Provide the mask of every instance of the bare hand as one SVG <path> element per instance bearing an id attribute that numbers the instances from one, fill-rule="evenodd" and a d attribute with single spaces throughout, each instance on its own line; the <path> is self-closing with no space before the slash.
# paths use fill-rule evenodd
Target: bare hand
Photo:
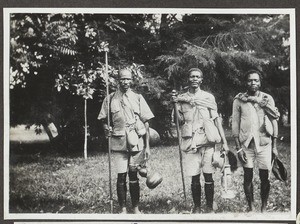
<path id="1" fill-rule="evenodd" d="M 244 151 L 245 150 L 241 150 L 238 154 L 238 157 L 240 161 L 244 164 L 247 163 L 247 159 L 246 154 Z"/>
<path id="2" fill-rule="evenodd" d="M 104 133 L 106 138 L 109 138 L 111 135 L 112 129 L 110 126 L 108 129 L 108 127 L 104 129 Z"/>
<path id="3" fill-rule="evenodd" d="M 150 158 L 151 153 L 150 152 L 150 147 L 148 146 L 145 147 L 144 160 L 149 160 Z"/>
<path id="4" fill-rule="evenodd" d="M 173 90 L 171 94 L 171 102 L 173 103 L 177 103 L 178 101 L 178 97 L 177 96 L 178 94 L 176 90 Z"/>
<path id="5" fill-rule="evenodd" d="M 275 157 L 278 157 L 278 152 L 277 147 L 273 147 L 272 150 L 273 154 L 274 152 Z"/>
<path id="6" fill-rule="evenodd" d="M 227 155 L 229 151 L 229 148 L 226 142 L 225 144 L 224 142 L 223 146 L 223 150 L 224 150 Z"/>

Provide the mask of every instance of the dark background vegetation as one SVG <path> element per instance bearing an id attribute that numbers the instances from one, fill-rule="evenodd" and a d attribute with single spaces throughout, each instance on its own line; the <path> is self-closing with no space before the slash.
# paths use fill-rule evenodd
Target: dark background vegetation
<path id="1" fill-rule="evenodd" d="M 110 92 L 116 88 L 116 73 L 119 68 L 130 67 L 134 73 L 135 82 L 133 88 L 144 95 L 156 117 L 151 121 L 151 126 L 158 131 L 163 141 L 167 141 L 172 136 L 170 130 L 171 124 L 170 115 L 172 107 L 169 100 L 172 89 L 182 90 L 186 86 L 187 70 L 192 67 L 200 67 L 204 72 L 203 88 L 215 95 L 219 111 L 227 125 L 232 112 L 231 106 L 233 98 L 237 93 L 244 90 L 243 75 L 247 70 L 255 68 L 263 71 L 263 90 L 273 96 L 281 113 L 290 112 L 290 75 L 289 16 L 276 14 L 271 15 L 223 14 L 101 14 L 11 14 L 10 100 L 10 124 L 13 126 L 18 124 L 35 125 L 38 133 L 42 125 L 46 130 L 49 123 L 54 122 L 60 135 L 52 141 L 55 146 L 68 150 L 79 150 L 83 147 L 85 127 L 87 131 L 87 141 L 103 143 L 102 134 L 97 117 L 105 95 L 104 50 L 108 48 L 110 84 Z M 88 123 L 83 123 L 86 116 Z"/>

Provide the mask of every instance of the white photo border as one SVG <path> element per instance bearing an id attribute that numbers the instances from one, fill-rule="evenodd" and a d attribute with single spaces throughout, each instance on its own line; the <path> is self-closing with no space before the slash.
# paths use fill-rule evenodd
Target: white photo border
<path id="1" fill-rule="evenodd" d="M 266 221 L 275 220 L 296 221 L 297 177 L 297 121 L 296 117 L 297 113 L 297 103 L 296 99 L 297 93 L 296 84 L 296 25 L 295 8 L 3 8 L 3 38 L 4 42 L 3 51 L 3 87 L 4 91 L 3 95 L 4 121 L 4 145 L 3 149 L 4 173 L 3 185 L 4 195 L 3 199 L 4 205 L 4 220 L 12 219 L 13 220 L 106 220 L 124 220 L 160 220 L 164 221 L 173 220 L 236 220 L 257 220 Z M 14 213 L 9 213 L 9 128 L 10 114 L 9 107 L 10 103 L 9 94 L 9 85 L 10 25 L 10 14 L 15 13 L 29 13 L 80 13 L 125 14 L 156 13 L 160 14 L 165 13 L 173 13 L 210 14 L 288 14 L 290 17 L 290 89 L 291 111 L 291 144 L 291 209 L 289 213 L 265 213 L 261 214 L 257 213 L 251 215 L 238 213 L 214 214 L 213 216 L 210 214 L 187 215 L 177 214 L 152 214 L 132 215 L 128 214 L 124 215 L 108 214 L 48 214 L 50 213 L 40 214 L 22 213 L 18 214 Z"/>

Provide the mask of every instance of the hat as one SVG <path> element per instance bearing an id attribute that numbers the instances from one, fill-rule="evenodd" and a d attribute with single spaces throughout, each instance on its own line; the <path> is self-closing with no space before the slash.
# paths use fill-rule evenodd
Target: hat
<path id="1" fill-rule="evenodd" d="M 272 171 L 274 175 L 276 178 L 277 179 L 281 181 L 286 181 L 287 179 L 287 171 L 283 164 L 274 154 L 273 152 L 272 154 Z"/>

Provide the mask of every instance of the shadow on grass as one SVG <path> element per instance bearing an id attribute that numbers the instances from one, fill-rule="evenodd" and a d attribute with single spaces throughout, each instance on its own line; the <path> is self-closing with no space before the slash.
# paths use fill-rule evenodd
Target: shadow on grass
<path id="1" fill-rule="evenodd" d="M 97 205 L 93 205 L 85 203 L 75 203 L 70 200 L 66 199 L 58 198 L 57 199 L 45 197 L 36 197 L 32 195 L 26 195 L 22 198 L 13 196 L 10 197 L 9 206 L 9 212 L 12 213 L 70 213 L 74 214 L 87 213 L 98 213 L 102 214 L 109 213 L 110 207 L 108 203 L 98 203 Z"/>

